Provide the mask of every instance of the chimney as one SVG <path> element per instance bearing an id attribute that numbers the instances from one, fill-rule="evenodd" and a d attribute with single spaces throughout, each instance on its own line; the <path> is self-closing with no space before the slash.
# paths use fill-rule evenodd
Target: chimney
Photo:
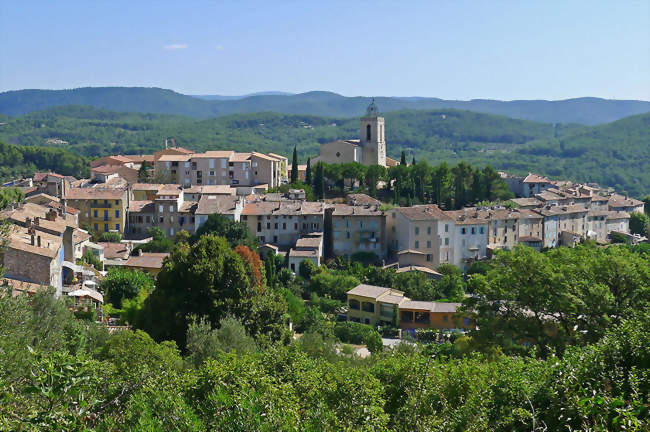
<path id="1" fill-rule="evenodd" d="M 35 244 L 35 236 L 36 235 L 32 234 L 30 236 L 30 242 L 33 247 Z M 39 237 L 39 242 L 40 240 L 40 235 Z"/>
<path id="2" fill-rule="evenodd" d="M 46 214 L 46 220 L 51 221 L 55 221 L 57 216 L 57 211 L 53 209 L 50 209 Z"/>
<path id="3" fill-rule="evenodd" d="M 41 247 L 41 236 L 39 236 L 41 235 L 37 236 L 37 246 L 40 247 Z"/>
<path id="4" fill-rule="evenodd" d="M 31 218 L 27 217 L 25 219 L 25 227 L 29 229 L 29 227 L 30 229 L 32 225 L 32 221 Z"/>
<path id="5" fill-rule="evenodd" d="M 39 217 L 35 217 L 34 220 L 34 225 L 39 226 L 40 219 Z"/>

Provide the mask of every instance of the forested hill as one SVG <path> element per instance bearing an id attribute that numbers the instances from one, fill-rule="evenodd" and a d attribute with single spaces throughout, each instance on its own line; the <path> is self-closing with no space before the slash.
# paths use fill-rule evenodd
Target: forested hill
<path id="1" fill-rule="evenodd" d="M 358 117 L 363 114 L 370 101 L 370 97 L 346 97 L 331 92 L 317 91 L 298 94 L 279 94 L 275 92 L 255 94 L 242 97 L 190 96 L 159 88 L 98 87 L 66 90 L 23 90 L 0 93 L 0 114 L 15 116 L 62 105 L 83 105 L 116 111 L 181 115 L 199 118 L 209 118 L 226 115 L 269 111 L 288 114 L 313 115 L 339 117 Z M 461 101 L 419 97 L 377 97 L 376 101 L 382 112 L 410 109 L 424 110 L 453 108 L 549 123 L 575 123 L 593 125 L 614 121 L 625 117 L 650 111 L 650 102 L 633 100 L 610 100 L 595 98 L 580 98 L 556 101 L 531 100 L 502 101 L 481 99 Z"/>
<path id="2" fill-rule="evenodd" d="M 642 196 L 650 192 L 650 114 L 638 115 L 600 126 L 554 125 L 457 110 L 392 111 L 385 115 L 388 154 L 397 159 L 403 149 L 411 157 L 434 164 L 444 160 L 452 164 L 462 160 L 478 165 L 488 165 L 514 173 L 536 172 L 554 178 L 597 182 L 604 186 L 611 186 L 635 196 Z M 124 113 L 75 106 L 55 108 L 19 117 L 0 117 L 0 140 L 16 145 L 57 147 L 88 157 L 117 153 L 130 154 L 154 152 L 162 147 L 166 137 L 174 137 L 177 144 L 199 151 L 211 149 L 234 149 L 240 151 L 272 151 L 290 156 L 294 145 L 299 148 L 302 163 L 319 152 L 319 144 L 337 139 L 358 138 L 358 119 L 264 113 L 234 115 L 202 120 L 182 116 Z"/>

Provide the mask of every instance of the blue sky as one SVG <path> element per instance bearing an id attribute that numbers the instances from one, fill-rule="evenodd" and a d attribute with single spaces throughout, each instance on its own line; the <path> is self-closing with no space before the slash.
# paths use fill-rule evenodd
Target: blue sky
<path id="1" fill-rule="evenodd" d="M 0 1 L 0 91 L 28 88 L 71 88 L 85 86 L 152 86 L 172 89 L 187 94 L 216 94 L 231 95 L 270 90 L 297 92 L 325 89 L 346 95 L 427 96 L 449 99 L 493 98 L 498 99 L 559 99 L 584 96 L 650 100 L 650 1 L 419 1 L 224 1 L 220 2 L 182 1 Z"/>

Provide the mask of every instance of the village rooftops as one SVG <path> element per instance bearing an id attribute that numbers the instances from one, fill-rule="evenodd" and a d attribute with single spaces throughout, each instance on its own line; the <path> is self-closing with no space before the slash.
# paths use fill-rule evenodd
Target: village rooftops
<path id="1" fill-rule="evenodd" d="M 192 154 L 167 154 L 160 156 L 161 157 L 157 160 L 160 162 L 185 162 L 190 160 L 193 156 Z"/>
<path id="2" fill-rule="evenodd" d="M 372 205 L 381 206 L 382 202 L 381 201 L 371 197 L 366 194 L 358 193 L 360 194 L 350 194 L 347 196 L 348 204 L 355 206 L 361 206 Z"/>
<path id="3" fill-rule="evenodd" d="M 318 250 L 316 249 L 295 249 L 291 248 L 289 252 L 289 257 L 294 257 L 313 258 L 317 258 L 318 256 Z"/>
<path id="4" fill-rule="evenodd" d="M 321 246 L 322 242 L 322 237 L 318 236 L 311 236 L 309 237 L 302 237 L 296 241 L 296 249 L 317 249 Z"/>
<path id="5" fill-rule="evenodd" d="M 116 259 L 127 260 L 129 256 L 130 251 L 126 244 L 120 243 L 98 242 L 97 244 L 101 245 L 104 249 L 104 258 L 114 260 Z"/>
<path id="6" fill-rule="evenodd" d="M 45 181 L 48 177 L 52 177 L 60 179 L 64 179 L 65 177 L 63 175 L 51 172 L 38 172 L 40 173 L 35 173 L 33 176 L 33 181 L 38 182 Z"/>
<path id="7" fill-rule="evenodd" d="M 637 207 L 645 204 L 644 202 L 633 198 L 624 196 L 619 194 L 612 194 L 609 198 L 609 203 L 610 207 Z"/>
<path id="8" fill-rule="evenodd" d="M 383 212 L 379 210 L 379 206 L 373 205 L 366 205 L 368 206 L 341 204 L 331 204 L 326 207 L 333 209 L 332 216 L 382 216 Z"/>
<path id="9" fill-rule="evenodd" d="M 444 212 L 454 220 L 456 225 L 471 225 L 488 224 L 488 216 L 489 216 L 487 212 L 479 212 L 475 207 L 452 211 L 446 211 Z"/>
<path id="10" fill-rule="evenodd" d="M 629 213 L 622 211 L 610 211 L 612 212 L 608 212 L 608 214 L 606 217 L 607 220 L 623 219 L 627 219 L 630 217 Z"/>
<path id="11" fill-rule="evenodd" d="M 534 209 L 533 211 L 540 214 L 544 216 L 554 216 L 566 214 L 573 214 L 586 213 L 590 211 L 582 205 L 566 205 L 564 206 L 548 206 L 538 209 Z"/>
<path id="12" fill-rule="evenodd" d="M 451 220 L 453 219 L 449 216 L 436 205 L 432 204 L 425 205 L 420 205 L 409 207 L 399 207 L 392 209 L 402 214 L 406 218 L 412 221 L 442 220 Z"/>
<path id="13" fill-rule="evenodd" d="M 546 183 L 550 184 L 551 182 L 550 180 L 545 177 L 540 176 L 535 174 L 530 173 L 523 179 L 523 183 Z"/>
<path id="14" fill-rule="evenodd" d="M 200 197 L 195 213 L 198 214 L 233 214 L 239 199 L 236 197 L 224 195 L 204 195 Z"/>
<path id="15" fill-rule="evenodd" d="M 165 184 L 158 190 L 156 196 L 156 200 L 163 199 L 173 199 L 181 195 L 182 190 L 179 185 L 175 184 Z M 173 198 L 167 198 L 169 197 L 175 197 Z"/>
<path id="16" fill-rule="evenodd" d="M 149 200 L 144 200 L 140 201 L 130 201 L 128 210 L 132 213 L 149 212 L 154 212 L 155 208 L 154 207 L 154 202 Z"/>
<path id="17" fill-rule="evenodd" d="M 57 256 L 62 245 L 62 240 L 60 236 L 53 235 L 43 232 L 38 231 L 33 235 L 34 239 L 34 243 L 32 246 L 32 237 L 29 233 L 28 229 L 13 224 L 9 237 L 9 247 L 13 249 L 20 250 L 25 252 L 43 256 L 50 258 L 54 258 Z"/>
<path id="18" fill-rule="evenodd" d="M 114 200 L 122 199 L 125 189 L 92 188 L 78 188 L 74 187 L 66 190 L 65 198 L 73 200 L 107 199 Z"/>
<path id="19" fill-rule="evenodd" d="M 163 187 L 164 186 L 163 184 L 143 183 L 134 183 L 130 188 L 134 191 L 157 191 Z"/>
<path id="20" fill-rule="evenodd" d="M 20 280 L 11 278 L 4 278 L 0 280 L 0 289 L 4 287 L 8 287 L 12 289 L 12 297 L 15 297 L 19 295 L 24 294 L 32 295 L 41 290 L 46 290 L 47 286 L 41 284 L 30 282 Z"/>
<path id="21" fill-rule="evenodd" d="M 250 157 L 251 157 L 251 153 L 245 152 L 247 153 L 233 153 L 230 158 L 231 163 L 232 162 L 244 162 L 249 161 Z"/>
<path id="22" fill-rule="evenodd" d="M 230 159 L 231 157 L 235 152 L 231 150 L 227 151 L 207 151 L 203 153 L 196 153 L 192 155 L 192 159 L 199 158 L 225 158 Z"/>
<path id="23" fill-rule="evenodd" d="M 442 278 L 443 275 L 440 273 L 427 267 L 411 265 L 407 265 L 409 266 L 402 266 L 396 269 L 396 273 L 405 273 L 415 271 L 424 273 L 437 277 Z"/>
<path id="24" fill-rule="evenodd" d="M 304 216 L 305 215 L 318 215 L 323 214 L 324 208 L 323 203 L 317 202 L 287 201 L 268 202 L 264 201 L 248 203 L 243 209 L 242 214 L 247 216 L 278 215 Z"/>
<path id="25" fill-rule="evenodd" d="M 522 208 L 538 207 L 544 204 L 541 201 L 536 198 L 532 197 L 529 198 L 518 198 L 510 199 L 510 203 L 511 202 L 517 205 Z"/>
<path id="26" fill-rule="evenodd" d="M 162 269 L 164 259 L 170 254 L 168 253 L 151 253 L 143 252 L 139 255 L 135 255 L 130 257 L 125 264 L 126 267 L 138 268 L 157 269 Z"/>

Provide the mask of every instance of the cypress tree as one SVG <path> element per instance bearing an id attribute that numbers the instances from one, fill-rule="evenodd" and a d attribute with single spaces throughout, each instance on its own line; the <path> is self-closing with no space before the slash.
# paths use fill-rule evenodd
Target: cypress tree
<path id="1" fill-rule="evenodd" d="M 310 158 L 307 159 L 306 172 L 306 184 L 311 186 L 313 182 L 312 175 L 311 171 Z"/>
<path id="2" fill-rule="evenodd" d="M 400 165 L 406 166 L 407 165 L 406 160 L 406 156 L 404 151 L 402 151 L 401 154 Z"/>
<path id="3" fill-rule="evenodd" d="M 316 193 L 319 199 L 323 199 L 324 197 L 324 171 L 323 164 L 319 163 L 317 166 L 315 185 L 316 187 Z"/>
<path id="4" fill-rule="evenodd" d="M 291 183 L 293 184 L 297 182 L 298 180 L 298 161 L 297 150 L 296 146 L 294 146 L 292 162 Z"/>
<path id="5" fill-rule="evenodd" d="M 416 163 L 415 157 L 413 155 L 412 162 L 413 167 Z"/>

